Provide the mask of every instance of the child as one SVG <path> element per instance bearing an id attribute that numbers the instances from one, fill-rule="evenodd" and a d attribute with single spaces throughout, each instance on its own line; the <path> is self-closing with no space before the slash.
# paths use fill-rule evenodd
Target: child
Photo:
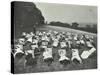
<path id="1" fill-rule="evenodd" d="M 60 49 L 59 51 L 58 49 L 59 57 L 60 55 L 59 61 L 61 64 L 66 65 L 70 63 L 70 59 L 66 56 L 66 50 L 64 49 Z"/>
<path id="2" fill-rule="evenodd" d="M 60 47 L 66 49 L 67 47 L 67 45 L 65 41 L 61 41 L 63 42 L 60 42 Z"/>
<path id="3" fill-rule="evenodd" d="M 55 47 L 57 47 L 59 43 L 58 39 L 54 39 L 53 42 L 52 46 Z"/>
<path id="4" fill-rule="evenodd" d="M 82 61 L 79 55 L 79 50 L 78 52 L 79 46 L 77 43 L 77 41 L 73 40 L 72 39 L 71 49 L 72 53 L 72 57 L 71 60 L 76 63 L 82 63 Z"/>
<path id="5" fill-rule="evenodd" d="M 36 65 L 37 63 L 37 61 L 35 57 L 35 48 L 37 48 L 37 46 L 33 44 L 31 44 L 31 50 L 29 50 L 25 51 L 26 56 L 25 59 L 25 65 L 32 66 Z"/>
<path id="6" fill-rule="evenodd" d="M 82 61 L 79 55 L 79 53 L 78 49 L 72 49 L 72 56 L 71 60 L 76 63 L 82 63 Z"/>
<path id="7" fill-rule="evenodd" d="M 47 47 L 48 43 L 48 42 L 44 40 L 42 41 L 41 42 L 41 47 L 40 45 L 41 51 L 42 52 L 44 52 Z"/>
<path id="8" fill-rule="evenodd" d="M 48 65 L 49 67 L 50 65 L 53 61 L 52 50 L 52 48 L 46 48 L 44 52 L 43 53 L 43 57 L 44 63 L 45 61 Z"/>
<path id="9" fill-rule="evenodd" d="M 20 44 L 16 45 L 15 44 L 15 49 L 13 50 L 15 50 L 14 54 L 14 58 L 18 58 L 18 59 L 22 58 L 22 57 L 24 54 L 23 49 L 23 45 L 18 45 Z"/>

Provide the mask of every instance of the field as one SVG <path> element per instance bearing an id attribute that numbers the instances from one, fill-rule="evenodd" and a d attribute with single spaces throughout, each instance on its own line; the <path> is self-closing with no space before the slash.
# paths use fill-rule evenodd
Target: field
<path id="1" fill-rule="evenodd" d="M 25 60 L 25 57 L 24 57 L 19 60 L 20 59 L 15 59 L 15 66 L 14 64 L 15 68 L 14 70 L 15 72 L 16 73 L 26 73 L 41 72 L 49 72 L 53 71 L 51 72 L 56 71 L 61 71 L 76 70 L 91 69 L 96 69 L 97 67 L 97 51 L 91 55 L 88 59 L 84 60 L 81 61 L 84 63 L 80 64 L 76 64 L 72 62 L 66 66 L 61 65 L 58 60 L 59 58 L 57 52 L 57 50 L 60 48 L 53 48 L 54 60 L 54 62 L 49 66 L 45 63 L 43 62 L 42 57 L 43 59 L 42 54 L 36 57 L 37 59 L 37 64 L 33 66 L 25 66 L 25 68 L 23 64 Z M 51 30 L 60 32 L 64 31 L 65 32 L 71 32 L 79 34 L 86 34 L 91 35 L 95 37 L 94 39 L 96 48 L 97 50 L 97 34 L 90 33 L 82 31 L 72 29 L 60 27 L 52 26 L 45 26 L 37 28 L 37 30 L 42 31 L 46 31 Z M 69 49 L 67 52 L 68 57 L 71 58 L 71 52 Z M 83 48 L 79 50 L 79 54 L 81 54 L 83 50 L 84 52 L 85 48 Z"/>

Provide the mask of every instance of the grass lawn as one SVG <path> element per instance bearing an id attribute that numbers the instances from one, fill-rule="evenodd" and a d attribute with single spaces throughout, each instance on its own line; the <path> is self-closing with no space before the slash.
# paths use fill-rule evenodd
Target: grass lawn
<path id="1" fill-rule="evenodd" d="M 24 68 L 23 64 L 25 60 L 24 57 L 19 60 L 20 59 L 15 59 L 15 66 L 14 64 L 15 68 L 15 73 L 26 73 L 41 72 L 47 72 L 56 71 L 60 71 L 75 70 L 90 69 L 96 69 L 97 67 L 97 51 L 91 55 L 88 59 L 84 60 L 81 60 L 84 62 L 81 64 L 76 64 L 72 62 L 66 66 L 61 65 L 58 60 L 59 59 L 57 50 L 60 48 L 53 48 L 54 60 L 54 62 L 49 66 L 45 63 L 43 62 L 42 57 L 43 59 L 42 54 L 35 58 L 37 58 L 37 65 L 31 66 L 25 66 Z M 97 46 L 97 34 L 90 33 L 82 31 L 72 29 L 60 27 L 52 26 L 45 26 L 37 28 L 37 30 L 42 31 L 47 31 L 49 30 L 58 31 L 62 32 L 60 31 L 68 32 L 72 32 L 80 34 L 85 34 L 92 35 L 96 38 L 94 38 L 95 44 Z M 71 52 L 69 49 L 67 52 L 67 55 L 70 59 L 71 57 Z M 85 48 L 83 48 L 79 50 L 79 54 L 81 54 L 83 50 L 84 52 Z M 18 37 L 20 37 L 20 35 L 15 35 Z M 95 48 L 97 49 L 97 47 Z"/>

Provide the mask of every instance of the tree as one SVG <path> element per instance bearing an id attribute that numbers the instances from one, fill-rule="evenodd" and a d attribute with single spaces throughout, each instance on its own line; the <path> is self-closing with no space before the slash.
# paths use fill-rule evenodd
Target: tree
<path id="1" fill-rule="evenodd" d="M 61 22 L 58 21 L 58 22 L 53 21 L 48 24 L 51 25 L 63 27 L 70 27 L 70 24 Z"/>
<path id="2" fill-rule="evenodd" d="M 24 29 L 28 27 L 28 28 L 32 28 L 34 24 L 35 25 L 43 25 L 44 24 L 44 20 L 45 20 L 41 12 L 36 6 L 34 3 L 30 2 L 16 2 L 15 0 L 14 5 L 14 24 L 16 27 L 17 28 L 23 28 Z"/>
<path id="3" fill-rule="evenodd" d="M 72 24 L 72 28 L 76 28 L 80 25 L 76 22 L 73 22 Z"/>
<path id="4" fill-rule="evenodd" d="M 97 24 L 93 24 L 92 31 L 93 29 L 94 33 L 97 33 Z"/>
<path id="5" fill-rule="evenodd" d="M 45 24 L 47 25 L 48 23 L 46 20 Z"/>
<path id="6" fill-rule="evenodd" d="M 92 27 L 90 25 L 86 25 L 86 28 L 89 29 Z"/>
<path id="7" fill-rule="evenodd" d="M 18 37 L 23 31 L 27 32 L 34 31 L 36 26 L 37 29 L 38 26 L 43 25 L 44 25 L 44 22 L 45 20 L 41 12 L 36 6 L 34 3 L 30 2 L 23 2 L 19 1 L 15 1 L 11 3 L 12 8 L 11 6 L 12 20 L 13 24 L 12 25 L 14 28 L 15 32 L 13 33 L 15 33 L 15 37 Z"/>

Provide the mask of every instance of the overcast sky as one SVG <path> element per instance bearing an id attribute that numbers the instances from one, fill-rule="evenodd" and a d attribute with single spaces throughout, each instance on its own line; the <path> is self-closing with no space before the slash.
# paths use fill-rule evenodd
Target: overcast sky
<path id="1" fill-rule="evenodd" d="M 46 21 L 50 22 L 53 21 L 59 21 L 67 23 L 75 22 L 84 23 L 97 23 L 97 7 L 95 6 L 86 6 L 74 5 L 62 4 L 58 4 L 44 3 L 35 3 L 38 9 L 39 8 L 40 9 Z"/>

